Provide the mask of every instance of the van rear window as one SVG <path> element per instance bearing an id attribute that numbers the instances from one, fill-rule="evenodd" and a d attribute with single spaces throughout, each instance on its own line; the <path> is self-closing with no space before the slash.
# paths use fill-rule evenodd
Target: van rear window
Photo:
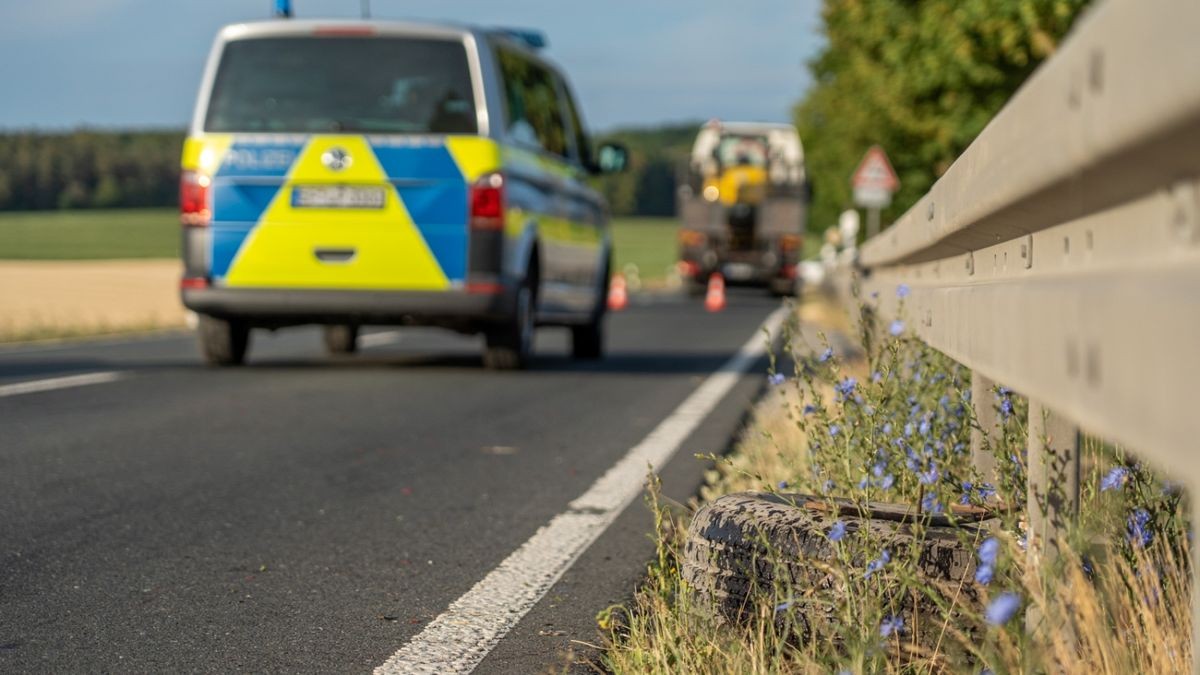
<path id="1" fill-rule="evenodd" d="M 349 133 L 476 133 L 477 127 L 471 76 L 463 43 L 449 40 L 377 37 L 284 37 L 237 40 L 225 44 L 210 96 L 204 129 L 211 132 Z"/>

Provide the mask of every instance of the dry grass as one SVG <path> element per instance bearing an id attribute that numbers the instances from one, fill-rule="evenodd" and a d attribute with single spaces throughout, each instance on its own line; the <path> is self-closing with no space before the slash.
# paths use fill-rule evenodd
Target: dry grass
<path id="1" fill-rule="evenodd" d="M 117 260 L 113 261 L 0 261 L 0 341 L 14 341 L 136 331 L 185 325 L 185 313 L 178 296 L 179 262 L 171 260 Z"/>
<path id="2" fill-rule="evenodd" d="M 1184 540 L 1174 549 L 1163 536 L 1147 548 L 1124 548 L 1124 521 L 1110 519 L 1108 536 L 1088 549 L 1088 561 L 1068 549 L 1051 572 L 1041 565 L 1026 565 L 1027 555 L 1013 533 L 998 533 L 1009 565 L 1005 581 L 982 589 L 986 596 L 1006 586 L 1019 591 L 1036 622 L 1023 631 L 1020 614 L 1002 628 L 985 623 L 982 604 L 958 604 L 959 618 L 946 624 L 940 647 L 931 652 L 896 641 L 885 646 L 878 633 L 881 608 L 870 606 L 874 599 L 846 591 L 836 601 L 843 606 L 842 648 L 827 642 L 799 643 L 782 632 L 772 607 L 783 596 L 766 599 L 755 618 L 740 626 L 712 621 L 709 607 L 699 607 L 679 577 L 678 561 L 689 516 L 657 508 L 659 556 L 633 602 L 600 615 L 600 626 L 611 634 L 603 666 L 614 673 L 792 673 L 869 672 L 906 673 L 978 672 L 985 666 L 996 673 L 1078 673 L 1082 675 L 1125 675 L 1133 673 L 1183 673 L 1191 670 L 1190 562 Z M 732 455 L 719 461 L 701 495 L 706 500 L 735 491 L 770 489 L 808 470 L 807 443 L 795 420 L 804 402 L 801 387 L 785 386 L 772 389 L 755 409 L 751 423 Z M 827 305 L 808 303 L 800 308 L 803 319 L 829 330 L 848 329 L 843 315 Z M 1096 493 L 1093 473 L 1087 499 L 1089 506 L 1113 497 Z M 1101 517 L 1091 513 L 1092 525 Z"/>

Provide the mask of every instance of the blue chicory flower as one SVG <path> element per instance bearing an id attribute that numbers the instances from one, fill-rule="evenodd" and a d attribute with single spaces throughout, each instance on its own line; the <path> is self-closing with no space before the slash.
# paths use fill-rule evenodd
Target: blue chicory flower
<path id="1" fill-rule="evenodd" d="M 993 625 L 1002 625 L 1006 623 L 1015 615 L 1021 604 L 1021 600 L 1020 596 L 1012 592 L 1003 592 L 994 598 L 989 604 L 985 611 L 985 618 L 987 622 Z"/>
<path id="2" fill-rule="evenodd" d="M 910 295 L 910 287 L 906 284 L 901 283 L 897 286 L 896 290 L 896 294 L 898 298 L 904 298 Z"/>
<path id="3" fill-rule="evenodd" d="M 857 384 L 856 378 L 850 377 L 845 377 L 836 387 L 838 392 L 844 397 L 848 398 L 853 394 Z"/>
<path id="4" fill-rule="evenodd" d="M 902 617 L 896 616 L 884 617 L 880 625 L 880 635 L 885 638 L 894 633 L 898 635 L 903 631 L 904 625 L 904 621 Z"/>
<path id="5" fill-rule="evenodd" d="M 993 537 L 989 537 L 980 544 L 978 551 L 978 556 L 982 563 L 989 565 L 995 565 L 999 551 L 999 541 Z"/>
<path id="6" fill-rule="evenodd" d="M 828 429 L 829 436 L 837 436 L 840 431 L 839 425 L 835 424 L 831 424 Z"/>
<path id="7" fill-rule="evenodd" d="M 904 322 L 898 319 L 894 320 L 890 323 L 889 330 L 890 335 L 895 336 L 899 336 L 903 333 L 905 326 Z"/>
<path id="8" fill-rule="evenodd" d="M 941 475 L 936 465 L 931 464 L 927 470 L 918 473 L 918 479 L 921 484 L 930 485 L 935 484 Z"/>
<path id="9" fill-rule="evenodd" d="M 879 558 L 872 560 L 868 562 L 864 576 L 864 578 L 869 578 L 873 573 L 881 571 L 886 564 L 890 561 L 890 554 L 888 550 L 884 548 Z"/>
<path id="10" fill-rule="evenodd" d="M 770 375 L 768 381 L 773 386 L 777 386 L 781 384 L 785 381 L 786 377 L 781 373 L 775 373 Z"/>
<path id="11" fill-rule="evenodd" d="M 943 508 L 941 504 L 937 499 L 935 494 L 931 492 L 925 494 L 921 503 L 922 510 L 933 515 L 937 515 L 943 512 Z"/>
<path id="12" fill-rule="evenodd" d="M 1129 472 L 1127 467 L 1119 466 L 1110 470 L 1102 479 L 1100 485 L 1101 491 L 1106 491 L 1122 487 Z"/>
<path id="13" fill-rule="evenodd" d="M 831 528 L 828 534 L 829 541 L 839 541 L 844 538 L 847 532 L 845 524 L 843 521 L 837 519 Z"/>
<path id="14" fill-rule="evenodd" d="M 894 476 L 891 474 L 886 474 L 880 481 L 879 485 L 882 489 L 887 490 L 893 486 L 894 482 Z"/>
<path id="15" fill-rule="evenodd" d="M 992 581 L 994 574 L 994 569 L 992 565 L 986 564 L 982 564 L 977 567 L 975 575 L 975 580 L 982 585 L 987 585 Z"/>
<path id="16" fill-rule="evenodd" d="M 818 362 L 825 363 L 833 357 L 833 350 L 827 347 L 818 357 Z"/>
<path id="17" fill-rule="evenodd" d="M 1151 514 L 1145 509 L 1139 507 L 1132 512 L 1127 521 L 1127 538 L 1133 543 L 1142 546 L 1149 545 L 1153 539 L 1153 531 L 1150 526 Z"/>
<path id="18" fill-rule="evenodd" d="M 804 415 L 808 415 L 816 411 L 818 409 L 814 405 L 810 404 L 806 404 L 803 408 L 802 412 Z"/>
<path id="19" fill-rule="evenodd" d="M 778 482 L 778 489 L 782 490 L 787 488 L 788 484 L 786 480 Z"/>

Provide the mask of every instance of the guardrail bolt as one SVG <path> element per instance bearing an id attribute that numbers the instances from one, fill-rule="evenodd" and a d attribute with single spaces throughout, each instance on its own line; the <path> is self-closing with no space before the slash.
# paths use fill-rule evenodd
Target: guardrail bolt
<path id="1" fill-rule="evenodd" d="M 935 213 L 935 205 L 932 201 L 928 204 L 927 213 L 927 218 L 930 222 L 933 220 Z"/>
<path id="2" fill-rule="evenodd" d="M 965 266 L 968 276 L 973 276 L 975 268 L 973 257 L 973 252 L 969 252 L 966 257 Z"/>
<path id="3" fill-rule="evenodd" d="M 1025 261 L 1025 268 L 1028 269 L 1032 267 L 1032 235 L 1026 235 L 1025 240 L 1021 245 L 1020 251 L 1022 259 Z"/>
<path id="4" fill-rule="evenodd" d="M 1098 94 L 1102 91 L 1103 87 L 1104 71 L 1104 52 L 1098 49 L 1092 52 L 1089 63 L 1089 79 L 1090 87 L 1093 93 Z"/>
<path id="5" fill-rule="evenodd" d="M 1190 243 L 1200 242 L 1200 194 L 1195 188 L 1195 184 L 1189 181 L 1181 181 L 1171 186 L 1170 193 L 1172 202 L 1171 211 L 1171 223 L 1180 238 Z"/>

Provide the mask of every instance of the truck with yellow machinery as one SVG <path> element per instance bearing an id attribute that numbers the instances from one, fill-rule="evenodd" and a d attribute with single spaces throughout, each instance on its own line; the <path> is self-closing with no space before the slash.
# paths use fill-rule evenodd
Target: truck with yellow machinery
<path id="1" fill-rule="evenodd" d="M 794 126 L 783 124 L 713 121 L 700 128 L 691 152 L 686 178 L 678 190 L 680 271 L 692 291 L 699 293 L 713 274 L 720 274 L 731 283 L 764 285 L 774 295 L 793 295 L 797 290 L 799 262 L 802 254 L 807 207 L 812 192 L 806 177 L 802 145 Z"/>

